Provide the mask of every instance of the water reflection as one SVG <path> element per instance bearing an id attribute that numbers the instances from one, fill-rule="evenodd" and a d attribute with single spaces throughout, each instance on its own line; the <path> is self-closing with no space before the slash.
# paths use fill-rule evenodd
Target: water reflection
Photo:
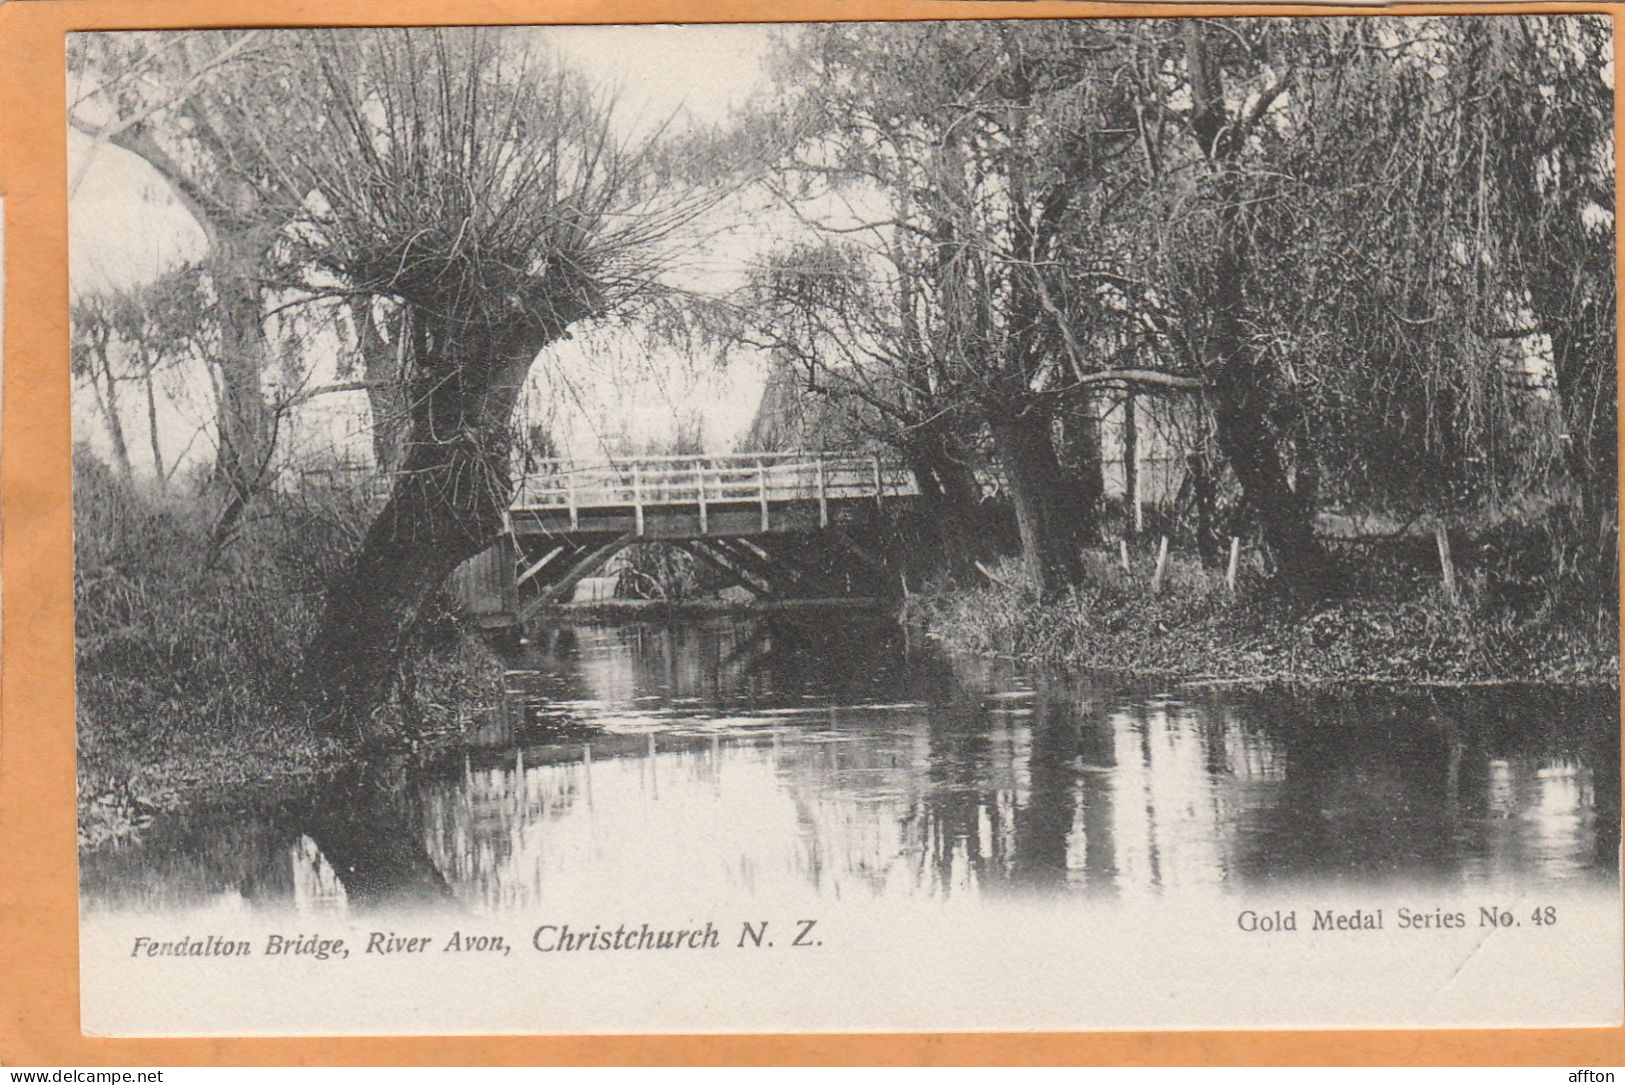
<path id="1" fill-rule="evenodd" d="M 1476 884 L 1616 878 L 1620 815 L 1618 712 L 1613 694 L 1531 690 L 1409 695 L 1184 691 L 906 652 L 895 630 L 843 620 L 839 625 L 784 621 L 551 629 L 514 655 L 508 701 L 455 756 L 433 765 L 371 764 L 300 791 L 205 805 L 157 822 L 141 844 L 84 855 L 81 881 L 90 908 L 295 907 L 302 911 L 434 903 L 487 912 L 587 899 L 702 904 L 745 898 L 1143 894 L 1323 881 Z"/>

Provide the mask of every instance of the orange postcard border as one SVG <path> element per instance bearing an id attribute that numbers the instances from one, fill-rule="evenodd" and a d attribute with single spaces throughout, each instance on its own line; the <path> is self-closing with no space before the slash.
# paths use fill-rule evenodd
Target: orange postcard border
<path id="1" fill-rule="evenodd" d="M 1607 1066 L 1625 1064 L 1625 1029 L 691 1035 L 108 1039 L 80 1032 L 75 811 L 73 654 L 64 36 L 80 30 L 260 26 L 817 21 L 1270 14 L 1325 15 L 1599 12 L 1619 18 L 1625 3 L 1274 4 L 1170 4 L 973 0 L 609 0 L 419 0 L 387 4 L 342 0 L 16 0 L 0 4 L 0 189 L 5 201 L 4 370 L 0 398 L 0 865 L 0 1066 L 681 1064 L 922 1064 L 1275 1065 L 1354 1064 Z M 1616 83 L 1616 149 L 1625 130 Z M 1616 71 L 1625 50 L 1616 31 Z"/>

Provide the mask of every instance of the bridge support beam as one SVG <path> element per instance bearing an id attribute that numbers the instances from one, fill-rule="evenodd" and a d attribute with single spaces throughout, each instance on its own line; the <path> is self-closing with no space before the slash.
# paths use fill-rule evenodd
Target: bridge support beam
<path id="1" fill-rule="evenodd" d="M 720 574 L 730 583 L 745 589 L 758 599 L 770 599 L 774 597 L 773 585 L 764 578 L 759 579 L 736 564 L 737 559 L 730 560 L 732 555 L 713 551 L 704 540 L 680 540 L 673 543 L 693 555 L 699 560 Z"/>
<path id="2" fill-rule="evenodd" d="M 756 540 L 739 538 L 714 541 L 738 564 L 773 586 L 775 594 L 781 597 L 800 595 L 806 597 L 819 597 L 828 594 L 815 579 L 803 573 L 799 567 L 785 556 L 783 547 L 776 547 L 771 551 L 765 548 Z"/>
<path id="3" fill-rule="evenodd" d="M 561 555 L 565 553 L 569 548 L 567 543 L 562 543 L 552 548 L 543 558 L 528 567 L 517 576 L 517 586 L 521 586 L 538 574 Z"/>
<path id="4" fill-rule="evenodd" d="M 521 620 L 528 618 L 540 606 L 564 601 L 582 579 L 595 570 L 614 553 L 637 539 L 636 532 L 629 532 L 602 543 L 576 559 L 558 580 L 549 585 L 538 597 L 523 608 L 520 615 Z"/>
<path id="5" fill-rule="evenodd" d="M 844 549 L 855 556 L 859 561 L 877 574 L 886 594 L 895 594 L 896 586 L 891 568 L 878 553 L 854 540 L 844 529 L 836 528 L 829 532 L 830 536 Z"/>

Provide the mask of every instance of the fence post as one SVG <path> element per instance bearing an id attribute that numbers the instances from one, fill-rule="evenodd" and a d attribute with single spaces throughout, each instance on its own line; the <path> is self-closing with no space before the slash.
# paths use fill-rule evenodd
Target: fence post
<path id="1" fill-rule="evenodd" d="M 873 479 L 875 491 L 875 499 L 877 511 L 881 510 L 883 493 L 881 460 L 878 452 L 872 455 Z"/>
<path id="2" fill-rule="evenodd" d="M 758 458 L 756 463 L 760 508 L 760 526 L 763 533 L 769 532 L 770 528 L 769 499 L 765 469 L 762 459 Z"/>
<path id="3" fill-rule="evenodd" d="M 820 528 L 827 528 L 829 524 L 824 456 L 823 450 L 817 454 L 816 469 L 816 474 L 820 519 Z"/>
<path id="4" fill-rule="evenodd" d="M 571 527 L 574 531 L 579 528 L 579 523 L 575 474 L 573 469 L 567 473 L 568 503 Z"/>
<path id="5" fill-rule="evenodd" d="M 1226 575 L 1226 583 L 1228 591 L 1232 594 L 1235 592 L 1239 561 L 1240 546 L 1241 538 L 1233 536 L 1230 541 L 1229 557 Z"/>
<path id="6" fill-rule="evenodd" d="M 1144 481 L 1143 472 L 1145 464 L 1144 458 L 1140 454 L 1137 446 L 1135 452 L 1136 465 L 1134 475 L 1135 484 L 1133 498 L 1134 531 L 1137 536 L 1144 533 L 1144 504 L 1143 495 Z"/>
<path id="7" fill-rule="evenodd" d="M 1129 553 L 1127 543 L 1125 539 L 1119 539 L 1119 551 L 1120 567 L 1124 573 L 1129 573 L 1131 569 Z"/>
<path id="8" fill-rule="evenodd" d="M 706 534 L 708 530 L 708 520 L 703 461 L 696 461 L 695 471 L 701 534 Z"/>
<path id="9" fill-rule="evenodd" d="M 1163 535 L 1160 541 L 1158 554 L 1151 586 L 1153 594 L 1159 594 L 1161 589 L 1165 571 L 1168 552 L 1168 537 Z"/>
<path id="10" fill-rule="evenodd" d="M 642 501 L 641 473 L 640 464 L 634 461 L 633 466 L 633 493 L 636 534 L 641 537 L 645 532 L 644 511 Z"/>
<path id="11" fill-rule="evenodd" d="M 1458 604 L 1458 593 L 1447 528 L 1443 517 L 1435 520 L 1434 531 L 1441 568 L 1443 583 L 1447 597 L 1452 605 Z"/>

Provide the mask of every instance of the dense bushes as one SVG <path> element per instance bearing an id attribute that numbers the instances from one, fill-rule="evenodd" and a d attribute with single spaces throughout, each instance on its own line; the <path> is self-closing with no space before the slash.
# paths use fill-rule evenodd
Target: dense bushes
<path id="1" fill-rule="evenodd" d="M 247 516 L 227 546 L 216 549 L 211 541 L 210 503 L 198 497 L 141 492 L 120 479 L 92 455 L 75 454 L 75 618 L 80 786 L 83 830 L 93 836 L 115 833 L 190 784 L 227 784 L 331 765 L 343 742 L 318 737 L 308 725 L 297 665 L 319 614 L 322 582 L 352 544 L 368 513 L 365 496 L 338 489 L 267 495 Z M 407 717 L 412 735 L 455 724 L 493 693 L 491 661 L 442 617 L 425 623 L 426 652 L 414 664 L 409 697 L 383 709 Z"/>
<path id="2" fill-rule="evenodd" d="M 1012 569 L 991 571 L 1000 579 L 966 590 L 940 589 L 912 599 L 913 617 L 953 649 L 1084 667 L 1221 679 L 1419 682 L 1546 681 L 1618 683 L 1618 616 L 1606 588 L 1583 588 L 1578 577 L 1527 584 L 1513 575 L 1519 551 L 1552 545 L 1544 527 L 1526 525 L 1520 533 L 1504 526 L 1497 538 L 1464 540 L 1456 602 L 1446 599 L 1432 548 L 1402 544 L 1339 555 L 1346 591 L 1331 600 L 1306 600 L 1274 592 L 1258 570 L 1246 570 L 1233 597 L 1220 574 L 1183 555 L 1171 555 L 1160 593 L 1151 591 L 1152 558 L 1142 552 L 1126 575 L 1112 556 L 1091 553 L 1083 581 L 1051 605 L 1039 606 Z"/>

